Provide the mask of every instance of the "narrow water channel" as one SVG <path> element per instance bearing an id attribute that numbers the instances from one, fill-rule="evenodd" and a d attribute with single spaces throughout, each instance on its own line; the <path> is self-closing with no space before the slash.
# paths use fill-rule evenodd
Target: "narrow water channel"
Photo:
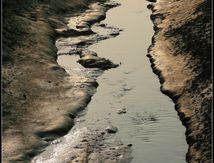
<path id="1" fill-rule="evenodd" d="M 97 52 L 100 57 L 108 58 L 117 63 L 123 63 L 118 68 L 107 71 L 102 75 L 98 79 L 99 86 L 96 93 L 93 97 L 83 117 L 84 121 L 77 124 L 76 128 L 84 126 L 91 127 L 105 126 L 108 122 L 120 129 L 115 136 L 125 143 L 133 143 L 132 163 L 173 163 L 181 163 L 185 162 L 185 154 L 187 150 L 187 145 L 185 139 L 185 129 L 179 120 L 172 101 L 160 92 L 160 85 L 157 76 L 153 74 L 148 58 L 146 56 L 148 47 L 151 43 L 151 39 L 153 34 L 153 25 L 150 19 L 150 12 L 146 7 L 148 3 L 143 0 L 116 0 L 122 5 L 107 12 L 107 17 L 103 22 L 125 30 L 117 37 L 100 42 L 91 46 L 90 50 Z M 126 114 L 117 114 L 117 110 L 125 108 L 127 112 Z"/>
<path id="2" fill-rule="evenodd" d="M 184 163 L 187 146 L 185 139 L 185 129 L 179 120 L 172 101 L 166 96 L 160 92 L 160 84 L 157 76 L 152 71 L 149 60 L 146 56 L 148 47 L 151 43 L 151 39 L 153 35 L 153 25 L 150 19 L 151 12 L 147 9 L 148 2 L 144 0 L 116 0 L 122 5 L 107 12 L 107 17 L 102 23 L 123 29 L 119 36 L 99 42 L 90 46 L 89 50 L 94 51 L 101 57 L 109 59 L 116 63 L 121 63 L 119 67 L 105 71 L 97 80 L 99 86 L 96 92 L 88 106 L 76 120 L 76 124 L 72 130 L 77 130 L 84 127 L 92 129 L 102 129 L 109 125 L 117 126 L 118 132 L 110 137 L 108 141 L 120 140 L 125 144 L 132 144 L 132 163 Z M 63 55 L 58 57 L 58 63 L 70 73 L 69 71 L 82 72 L 87 72 L 90 70 L 84 71 L 86 69 L 76 63 L 78 56 L 73 56 Z M 95 25 L 92 28 L 92 30 L 102 34 L 102 28 Z M 125 114 L 118 114 L 118 110 L 126 110 Z M 72 137 L 73 132 L 69 132 L 66 136 L 67 138 Z M 58 148 L 63 151 L 62 147 Z"/>

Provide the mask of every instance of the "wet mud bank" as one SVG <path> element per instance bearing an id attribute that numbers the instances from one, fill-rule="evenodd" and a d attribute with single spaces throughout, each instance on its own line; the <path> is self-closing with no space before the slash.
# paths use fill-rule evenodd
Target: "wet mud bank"
<path id="1" fill-rule="evenodd" d="M 87 1 L 80 0 L 76 1 L 65 1 L 67 2 L 57 1 L 51 2 L 47 1 L 41 2 L 22 2 L 19 7 L 12 0 L 4 3 L 4 8 L 3 45 L 4 54 L 3 59 L 3 89 L 2 93 L 3 97 L 3 140 L 2 144 L 3 148 L 3 162 L 29 162 L 34 156 L 39 154 L 54 140 L 64 135 L 71 129 L 74 124 L 74 120 L 78 112 L 85 108 L 90 101 L 92 96 L 95 92 L 98 85 L 95 78 L 80 78 L 79 74 L 68 75 L 68 72 L 57 63 L 57 50 L 55 43 L 56 39 L 63 37 L 83 37 L 93 34 L 90 30 L 90 25 L 105 18 L 105 12 L 117 4 L 101 1 L 98 4 L 106 2 L 105 6 L 99 5 L 94 1 Z M 81 53 L 83 65 L 88 65 L 87 60 L 93 60 L 93 67 L 97 67 L 96 75 L 102 73 L 99 69 L 101 62 L 109 66 L 101 69 L 108 69 L 118 66 L 110 61 L 103 58 L 96 57 L 92 59 L 88 52 L 86 58 L 85 53 Z M 81 15 L 88 10 L 87 22 L 78 25 L 72 30 L 67 25 L 68 21 L 63 18 L 65 17 Z M 85 44 L 82 40 L 79 45 L 75 44 L 78 50 L 84 48 Z M 91 11 L 90 6 L 95 3 L 96 12 L 90 15 Z M 95 41 L 95 37 L 92 36 L 91 43 Z"/>
<path id="2" fill-rule="evenodd" d="M 80 129 L 72 129 L 69 134 L 63 137 L 52 142 L 51 145 L 46 148 L 44 152 L 37 156 L 32 159 L 31 163 L 39 163 L 44 162 L 48 163 L 63 162 L 86 162 L 90 163 L 107 162 L 111 163 L 115 162 L 122 163 L 127 163 L 131 162 L 132 158 L 131 154 L 132 148 L 131 149 L 132 144 L 125 145 L 120 141 L 116 141 L 113 143 L 108 143 L 107 141 L 113 132 L 108 132 L 111 130 L 91 130 L 85 127 Z"/>
<path id="3" fill-rule="evenodd" d="M 120 4 L 110 1 L 102 3 L 97 3 L 95 2 L 89 5 L 89 9 L 84 12 L 77 15 L 68 16 L 64 17 L 67 23 L 67 27 L 63 29 L 57 29 L 57 31 L 61 31 L 61 36 L 56 41 L 56 46 L 58 50 L 58 64 L 63 67 L 72 79 L 72 82 L 84 89 L 89 90 L 94 93 L 86 93 L 86 96 L 90 98 L 96 91 L 98 84 L 96 81 L 99 76 L 106 70 L 120 66 L 114 63 L 108 59 L 102 58 L 95 52 L 87 49 L 89 45 L 95 44 L 99 41 L 118 36 L 121 30 L 117 28 L 99 22 L 105 18 L 106 11 Z M 86 127 L 82 128 L 76 128 L 77 121 L 70 131 L 66 135 L 55 140 L 42 152 L 34 157 L 31 162 L 35 163 L 44 162 L 48 163 L 55 162 L 120 162 L 127 163 L 131 161 L 131 150 L 132 152 L 131 144 L 124 144 L 120 141 L 116 141 L 112 143 L 108 143 L 107 141 L 110 136 L 118 131 L 114 126 L 106 126 L 106 129 L 90 129 Z M 72 117 L 76 122 L 78 116 L 72 113 Z M 68 34 L 68 31 L 75 31 L 74 34 Z M 83 31 L 92 31 L 87 34 Z M 96 30 L 91 29 L 92 24 Z M 103 31 L 100 34 L 99 30 Z M 64 31 L 66 34 L 62 35 Z M 79 109 L 77 113 L 79 113 Z"/>
<path id="4" fill-rule="evenodd" d="M 211 129 L 212 123 L 211 117 L 212 113 L 211 109 L 212 99 L 212 89 L 211 66 L 211 0 L 197 0 L 191 1 L 181 0 L 177 1 L 173 0 L 168 1 L 152 1 L 148 0 L 152 3 L 147 7 L 152 10 L 151 20 L 153 21 L 155 34 L 152 39 L 152 44 L 148 50 L 148 55 L 154 73 L 158 75 L 161 85 L 161 91 L 168 96 L 174 101 L 176 110 L 183 124 L 186 128 L 186 139 L 189 146 L 186 158 L 186 162 L 212 162 L 211 154 L 212 150 L 211 145 L 212 133 Z"/>

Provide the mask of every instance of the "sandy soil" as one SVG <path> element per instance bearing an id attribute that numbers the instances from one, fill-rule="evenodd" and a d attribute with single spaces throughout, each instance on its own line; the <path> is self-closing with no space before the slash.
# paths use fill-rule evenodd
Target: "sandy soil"
<path id="1" fill-rule="evenodd" d="M 187 128 L 186 133 L 186 139 L 189 146 L 188 152 L 186 158 L 187 162 L 201 162 L 206 163 L 211 162 L 211 117 L 212 91 L 211 68 L 211 0 L 194 0 L 190 1 L 184 0 L 161 0 L 148 6 L 153 12 L 151 16 L 154 26 L 155 34 L 153 38 L 153 43 L 147 52 L 149 52 L 148 56 L 150 59 L 154 72 L 159 76 L 161 84 L 161 91 L 165 94 L 172 98 L 175 103 L 175 107 L 184 126 Z"/>

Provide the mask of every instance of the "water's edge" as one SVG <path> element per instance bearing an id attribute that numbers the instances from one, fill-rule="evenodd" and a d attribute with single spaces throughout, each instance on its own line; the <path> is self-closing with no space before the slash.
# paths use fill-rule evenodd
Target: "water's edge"
<path id="1" fill-rule="evenodd" d="M 91 30 L 91 26 L 102 21 L 106 18 L 106 12 L 115 7 L 119 6 L 119 4 L 109 0 L 102 2 L 95 2 L 90 4 L 88 10 L 78 13 L 78 15 L 66 15 L 67 27 L 60 29 L 56 29 L 57 38 L 56 42 L 56 46 L 58 50 L 58 57 L 57 61 L 60 67 L 64 69 L 68 75 L 66 80 L 71 82 L 74 86 L 79 95 L 74 95 L 74 98 L 80 98 L 77 103 L 68 114 L 72 121 L 69 119 L 65 119 L 65 122 L 61 125 L 53 130 L 49 131 L 40 131 L 36 133 L 37 135 L 50 143 L 44 150 L 40 149 L 40 152 L 36 152 L 36 156 L 34 156 L 31 162 L 48 162 L 71 161 L 85 161 L 90 160 L 95 162 L 102 159 L 107 160 L 109 157 L 109 150 L 115 149 L 112 153 L 111 160 L 123 154 L 125 156 L 118 159 L 122 162 L 130 162 L 132 158 L 130 154 L 131 152 L 131 145 L 124 145 L 119 142 L 115 142 L 115 144 L 110 146 L 108 145 L 102 145 L 105 140 L 107 135 L 102 134 L 107 131 L 92 131 L 86 128 L 76 131 L 75 129 L 71 131 L 75 125 L 74 122 L 79 113 L 83 111 L 91 101 L 91 97 L 96 93 L 96 90 L 99 85 L 96 80 L 105 70 L 118 67 L 120 64 L 115 64 L 109 60 L 104 58 L 100 58 L 96 53 L 87 49 L 87 47 L 102 40 L 103 40 L 118 36 L 121 30 L 104 24 L 97 25 L 97 27 L 107 30 L 108 35 L 98 35 Z M 60 60 L 61 56 L 69 55 L 73 58 L 70 64 L 74 64 L 73 70 L 69 64 L 68 68 L 60 63 L 66 62 L 66 60 Z M 69 39 L 74 39 L 74 43 L 71 42 L 69 46 L 65 44 L 67 38 Z M 68 131 L 72 132 L 72 137 L 65 138 Z M 81 22 L 78 17 L 84 17 Z M 60 135 L 60 137 L 54 137 L 55 134 Z M 58 142 L 62 144 L 62 146 L 58 146 Z M 99 151 L 96 146 L 100 146 Z M 62 142 L 66 141 L 64 146 Z M 93 155 L 90 151 L 93 151 L 94 151 Z M 53 151 L 52 155 L 50 151 Z M 89 152 L 90 152 L 90 159 L 89 156 Z M 76 146 L 81 146 L 80 148 Z"/>

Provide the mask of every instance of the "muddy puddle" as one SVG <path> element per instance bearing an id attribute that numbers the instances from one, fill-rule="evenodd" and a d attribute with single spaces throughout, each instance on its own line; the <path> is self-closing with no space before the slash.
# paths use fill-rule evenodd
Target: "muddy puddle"
<path id="1" fill-rule="evenodd" d="M 72 160 L 71 162 L 100 162 L 96 160 L 111 162 L 155 163 L 159 162 L 164 163 L 181 163 L 185 162 L 185 156 L 187 149 L 187 145 L 185 139 L 185 129 L 179 120 L 172 101 L 160 92 L 160 84 L 158 78 L 152 71 L 149 60 L 146 56 L 148 47 L 151 43 L 151 39 L 154 32 L 152 23 L 150 19 L 150 10 L 147 9 L 148 2 L 141 0 L 117 0 L 121 5 L 108 11 L 105 20 L 98 24 L 94 24 L 91 28 L 96 34 L 91 36 L 81 36 L 81 38 L 76 37 L 76 40 L 71 38 L 63 38 L 56 43 L 58 47 L 59 51 L 58 63 L 72 76 L 77 79 L 76 82 L 82 82 L 89 79 L 96 80 L 99 85 L 87 108 L 76 117 L 75 121 L 75 125 L 67 135 L 55 141 L 40 155 L 35 158 L 34 162 L 65 162 Z M 76 62 L 79 60 L 79 51 L 94 52 L 100 57 L 108 59 L 119 66 L 115 68 L 104 71 L 97 68 L 86 68 Z M 105 130 L 110 127 L 112 132 Z M 65 49 L 61 47 L 68 45 Z"/>

